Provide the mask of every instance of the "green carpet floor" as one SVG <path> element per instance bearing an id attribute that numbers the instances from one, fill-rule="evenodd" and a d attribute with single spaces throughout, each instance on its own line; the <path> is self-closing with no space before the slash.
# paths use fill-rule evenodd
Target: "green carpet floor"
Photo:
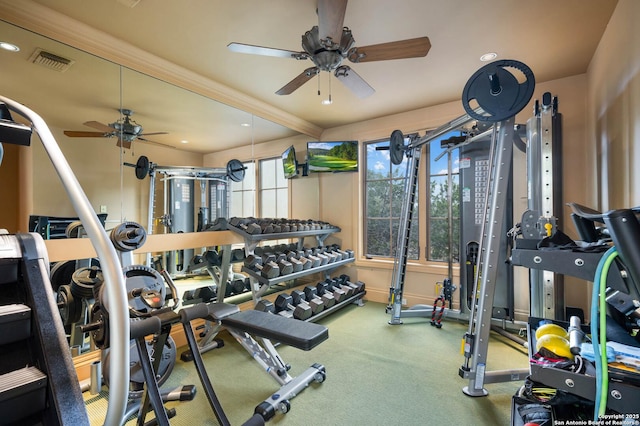
<path id="1" fill-rule="evenodd" d="M 290 413 L 278 415 L 268 424 L 293 425 L 505 425 L 510 425 L 511 398 L 523 382 L 510 382 L 485 385 L 490 394 L 486 397 L 468 397 L 461 390 L 468 382 L 457 375 L 464 358 L 460 352 L 461 340 L 469 324 L 446 319 L 441 330 L 429 325 L 429 320 L 422 318 L 404 318 L 404 325 L 390 326 L 382 304 L 367 302 L 362 307 L 351 305 L 320 321 L 329 329 L 329 339 L 308 352 L 281 345 L 278 349 L 285 362 L 292 364 L 291 376 L 299 374 L 315 362 L 326 366 L 327 376 L 325 383 L 311 385 L 292 400 Z M 225 347 L 203 354 L 208 373 L 229 419 L 233 425 L 242 424 L 253 412 L 254 407 L 278 389 L 276 382 L 258 366 L 241 346 L 225 334 Z M 492 336 L 488 354 L 487 371 L 528 367 L 526 350 L 497 335 Z M 203 391 L 199 391 L 194 401 L 172 404 L 177 409 L 177 416 L 171 420 L 172 425 L 217 425 Z M 165 387 L 182 384 L 201 386 L 193 365 L 179 361 Z M 93 424 L 99 425 L 104 418 L 106 403 L 102 396 L 86 397 Z"/>

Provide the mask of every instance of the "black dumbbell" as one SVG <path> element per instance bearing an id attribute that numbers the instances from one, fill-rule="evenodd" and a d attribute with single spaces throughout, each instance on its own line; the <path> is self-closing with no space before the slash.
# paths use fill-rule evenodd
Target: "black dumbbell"
<path id="1" fill-rule="evenodd" d="M 276 309 L 274 304 L 270 301 L 265 299 L 260 299 L 255 305 L 254 309 L 260 311 L 267 312 L 276 313 Z"/>
<path id="2" fill-rule="evenodd" d="M 318 292 L 316 287 L 309 285 L 304 288 L 304 292 L 306 300 L 309 301 L 310 305 L 315 302 L 316 303 L 321 302 L 325 310 L 326 309 L 330 308 L 335 305 L 335 299 L 332 294 L 326 292 L 321 296 L 319 296 Z"/>
<path id="3" fill-rule="evenodd" d="M 311 308 L 308 304 L 304 303 L 299 303 L 294 306 L 292 296 L 282 293 L 277 296 L 275 303 L 277 313 L 284 316 L 293 318 L 301 320 L 305 320 L 311 317 L 313 312 Z"/>
<path id="4" fill-rule="evenodd" d="M 312 261 L 312 267 L 316 267 L 321 266 L 328 264 L 328 257 L 324 256 L 318 256 L 315 254 L 313 249 L 305 249 L 304 252 L 305 257 Z"/>
<path id="5" fill-rule="evenodd" d="M 329 278 L 325 280 L 329 286 L 331 288 L 336 289 L 340 289 L 344 291 L 346 295 L 346 299 L 354 295 L 355 289 L 349 286 L 346 286 L 342 285 L 341 281 L 335 278 Z"/>
<path id="6" fill-rule="evenodd" d="M 339 303 L 346 299 L 346 292 L 340 288 L 333 288 L 331 285 L 330 287 L 328 282 L 324 281 L 325 282 L 318 282 L 316 285 L 317 294 L 321 296 L 321 297 L 327 294 L 331 295 L 334 299 L 336 303 Z"/>
<path id="7" fill-rule="evenodd" d="M 321 312 L 325 308 L 324 304 L 321 299 L 316 297 L 313 299 L 308 299 L 305 292 L 301 290 L 292 290 L 291 294 L 293 302 L 292 305 L 296 306 L 302 303 L 305 303 L 311 307 L 312 314 L 315 315 Z"/>
<path id="8" fill-rule="evenodd" d="M 255 255 L 250 255 L 245 258 L 244 263 L 245 267 L 259 272 L 261 276 L 268 279 L 272 279 L 278 277 L 280 274 L 280 270 L 277 264 L 273 261 L 276 259 L 272 256 L 266 256 L 266 259 L 264 259 Z"/>
<path id="9" fill-rule="evenodd" d="M 206 287 L 201 287 L 194 290 L 193 295 L 193 299 L 198 299 L 205 303 L 212 301 L 216 298 L 216 289 L 212 286 L 204 286 Z"/>
<path id="10" fill-rule="evenodd" d="M 364 291 L 364 283 L 360 281 L 353 283 L 348 275 L 344 274 L 342 274 L 339 278 L 339 280 L 343 286 L 349 286 L 353 288 L 354 289 L 354 293 L 359 293 L 363 291 Z"/>

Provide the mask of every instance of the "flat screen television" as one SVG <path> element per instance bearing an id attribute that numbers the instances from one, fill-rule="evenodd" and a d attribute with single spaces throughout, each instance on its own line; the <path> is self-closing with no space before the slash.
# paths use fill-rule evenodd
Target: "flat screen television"
<path id="1" fill-rule="evenodd" d="M 285 178 L 289 179 L 295 177 L 297 174 L 297 163 L 295 150 L 293 145 L 288 148 L 282 153 L 282 162 L 284 174 Z"/>
<path id="2" fill-rule="evenodd" d="M 307 142 L 307 162 L 309 171 L 314 172 L 358 172 L 358 141 L 330 141 L 328 142 Z"/>

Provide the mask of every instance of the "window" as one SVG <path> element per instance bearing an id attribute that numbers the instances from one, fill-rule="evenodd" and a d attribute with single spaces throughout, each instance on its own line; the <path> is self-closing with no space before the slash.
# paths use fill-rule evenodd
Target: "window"
<path id="1" fill-rule="evenodd" d="M 258 161 L 256 171 L 256 163 L 251 161 L 243 163 L 246 168 L 244 179 L 240 182 L 231 182 L 231 196 L 230 217 L 243 217 L 283 218 L 288 216 L 288 180 L 284 178 L 282 159 L 278 158 L 266 159 Z"/>
<path id="2" fill-rule="evenodd" d="M 284 176 L 282 158 L 277 158 L 260 160 L 259 165 L 260 193 L 260 216 L 266 218 L 284 218 L 288 217 L 288 181 Z"/>
<path id="3" fill-rule="evenodd" d="M 388 150 L 377 150 L 376 148 L 389 147 L 389 139 L 364 144 L 366 150 L 365 163 L 365 226 L 365 254 L 372 257 L 394 257 L 397 244 L 397 236 L 405 190 L 406 172 L 408 160 L 405 158 L 401 164 L 395 165 L 391 162 Z M 416 193 L 414 211 L 408 248 L 408 259 L 418 259 L 419 255 L 417 208 L 418 198 Z"/>
<path id="4" fill-rule="evenodd" d="M 244 179 L 239 182 L 230 181 L 231 195 L 230 217 L 252 217 L 256 215 L 255 207 L 256 179 L 255 166 L 254 162 L 251 161 L 242 163 L 246 167 Z"/>
<path id="5" fill-rule="evenodd" d="M 454 149 L 447 155 L 446 143 L 444 147 L 437 140 L 429 144 L 429 200 L 427 220 L 428 224 L 428 249 L 427 254 L 428 260 L 437 261 L 449 261 L 449 251 L 451 251 L 453 262 L 459 262 L 460 230 L 459 218 L 460 214 L 459 178 L 459 149 Z M 442 135 L 441 142 L 451 137 L 460 136 L 459 130 Z M 449 238 L 449 216 L 451 212 L 452 235 L 451 248 Z M 449 194 L 449 187 L 448 170 L 451 166 L 451 201 Z M 449 166 L 449 154 L 451 163 Z"/>
<path id="6" fill-rule="evenodd" d="M 427 193 L 420 194 L 421 190 L 416 188 L 408 247 L 407 260 L 448 261 L 450 250 L 455 263 L 459 261 L 460 216 L 458 149 L 451 150 L 451 197 L 449 193 L 449 181 L 448 177 L 449 157 L 446 144 L 441 147 L 441 142 L 453 136 L 460 136 L 460 131 L 446 133 L 439 139 L 422 145 L 421 159 L 426 157 L 429 161 L 422 160 L 418 170 L 426 170 L 428 188 Z M 375 149 L 389 146 L 389 139 L 364 143 L 366 154 L 365 159 L 364 244 L 366 254 L 371 257 L 395 257 L 397 244 L 399 224 L 402 219 L 402 210 L 406 189 L 406 178 L 411 175 L 407 168 L 409 161 L 406 156 L 401 164 L 395 165 L 390 162 L 389 151 Z M 419 211 L 426 211 L 426 226 L 422 227 L 423 237 L 426 244 L 426 254 L 420 255 Z M 452 238 L 451 245 L 449 239 L 449 206 L 451 206 Z M 407 137 L 404 144 L 410 143 Z"/>

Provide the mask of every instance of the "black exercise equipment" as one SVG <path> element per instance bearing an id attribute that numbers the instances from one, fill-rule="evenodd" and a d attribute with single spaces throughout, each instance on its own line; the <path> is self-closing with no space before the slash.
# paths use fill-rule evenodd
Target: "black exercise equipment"
<path id="1" fill-rule="evenodd" d="M 340 303 L 345 300 L 346 296 L 346 292 L 340 288 L 334 288 L 333 285 L 330 285 L 330 282 L 325 280 L 316 284 L 317 293 L 321 296 L 328 294 L 332 296 L 336 302 L 336 303 Z"/>
<path id="2" fill-rule="evenodd" d="M 312 315 L 315 315 L 323 311 L 325 307 L 321 299 L 314 297 L 312 299 L 308 299 L 305 292 L 302 290 L 296 289 L 291 292 L 294 307 L 302 304 L 307 304 L 311 309 Z"/>
<path id="3" fill-rule="evenodd" d="M 280 293 L 276 298 L 275 303 L 277 313 L 286 317 L 298 319 L 303 321 L 311 317 L 313 313 L 311 308 L 309 305 L 298 299 L 299 304 L 294 305 L 293 297 L 284 293 Z"/>
<path id="4" fill-rule="evenodd" d="M 314 311 L 316 313 L 322 311 L 323 309 L 332 307 L 335 303 L 335 298 L 331 295 L 325 292 L 324 297 L 318 297 L 317 290 L 315 286 L 305 286 L 304 291 L 305 298 Z M 314 308 L 314 306 L 318 306 L 320 308 Z"/>
<path id="5" fill-rule="evenodd" d="M 523 63 L 515 60 L 500 60 L 488 64 L 479 69 L 467 82 L 462 93 L 463 106 L 468 115 L 479 121 L 499 122 L 514 116 L 528 104 L 532 97 L 535 86 L 535 78 L 531 69 Z M 516 75 L 514 75 L 513 70 L 519 71 L 524 77 L 523 83 L 519 83 Z M 470 105 L 474 100 L 482 111 Z"/>

